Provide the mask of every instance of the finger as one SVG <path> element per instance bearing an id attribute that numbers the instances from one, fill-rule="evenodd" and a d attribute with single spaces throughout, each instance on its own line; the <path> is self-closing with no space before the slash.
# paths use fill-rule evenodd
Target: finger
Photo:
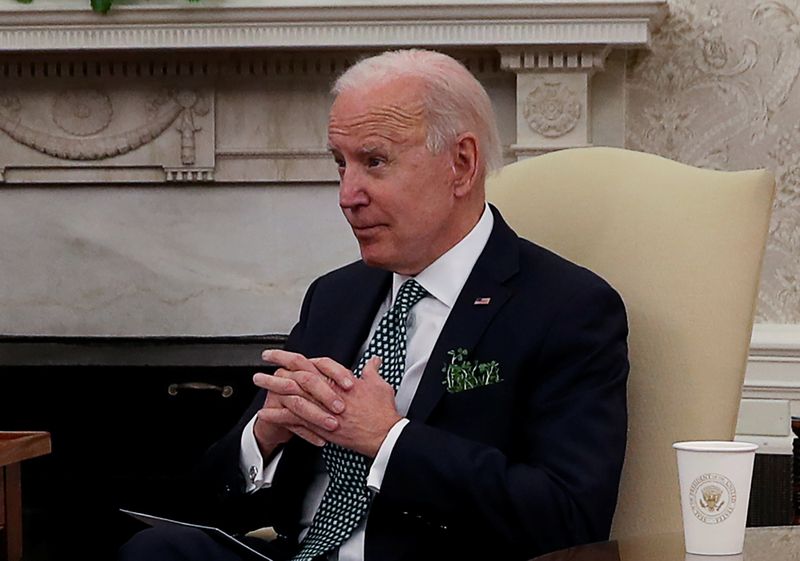
<path id="1" fill-rule="evenodd" d="M 344 411 L 345 404 L 329 385 L 325 382 L 326 378 L 319 374 L 301 371 L 295 372 L 284 369 L 279 369 L 273 374 L 258 373 L 254 375 L 253 380 L 256 385 L 269 391 L 267 400 L 270 394 L 274 396 L 291 395 L 297 395 L 318 403 L 333 413 L 338 414 Z"/>
<path id="2" fill-rule="evenodd" d="M 317 369 L 325 376 L 336 383 L 341 388 L 348 390 L 353 387 L 355 377 L 352 371 L 332 359 L 325 357 L 310 359 Z"/>
<path id="3" fill-rule="evenodd" d="M 253 383 L 257 386 L 264 389 L 274 389 L 269 386 L 273 386 L 276 384 L 280 384 L 286 387 L 286 393 L 298 394 L 302 392 L 301 388 L 287 375 L 285 369 L 278 369 L 271 374 L 267 373 L 259 372 L 253 375 Z M 287 381 L 284 382 L 278 382 L 271 380 L 274 378 L 280 378 Z"/>
<path id="4" fill-rule="evenodd" d="M 256 372 L 253 376 L 252 380 L 255 385 L 261 388 L 266 389 L 264 384 L 266 383 L 266 379 L 269 375 L 265 373 L 261 372 Z"/>
<path id="5" fill-rule="evenodd" d="M 258 420 L 267 424 L 280 426 L 291 430 L 291 428 L 295 426 L 300 425 L 304 422 L 288 409 L 282 407 L 280 408 L 262 408 L 257 413 Z"/>
<path id="6" fill-rule="evenodd" d="M 287 429 L 315 445 L 322 445 L 327 442 L 326 437 L 321 435 L 330 435 L 334 429 L 330 430 L 326 429 L 334 424 L 327 424 L 325 429 L 309 424 L 307 420 L 287 409 L 264 408 L 257 412 L 258 419 L 266 424 L 278 426 Z"/>
<path id="7" fill-rule="evenodd" d="M 320 447 L 324 446 L 326 444 L 326 440 L 325 440 L 310 430 L 302 426 L 298 425 L 299 426 L 289 427 L 290 431 L 315 446 Z"/>
<path id="8" fill-rule="evenodd" d="M 284 369 L 280 369 L 275 375 L 294 381 L 302 392 L 309 398 L 317 402 L 332 413 L 339 414 L 343 412 L 345 408 L 345 403 L 341 395 L 337 392 L 338 388 L 329 383 L 330 379 L 323 375 L 316 372 L 302 371 L 291 371 Z"/>
<path id="9" fill-rule="evenodd" d="M 267 362 L 289 370 L 302 370 L 316 372 L 317 370 L 312 361 L 301 354 L 277 349 L 270 349 L 262 352 L 262 359 Z"/>
<path id="10" fill-rule="evenodd" d="M 299 396 L 284 396 L 281 401 L 284 408 L 295 414 L 299 419 L 301 424 L 312 430 L 319 429 L 322 431 L 334 431 L 339 428 L 339 421 L 327 411 L 322 408 L 317 404 L 309 400 Z M 262 411 L 272 411 L 272 409 L 262 409 Z"/>
<path id="11" fill-rule="evenodd" d="M 274 374 L 256 373 L 253 377 L 254 384 L 266 390 L 271 393 L 281 395 L 300 395 L 307 397 L 305 393 L 295 380 L 290 377 L 280 375 L 281 371 L 279 370 Z"/>
<path id="12" fill-rule="evenodd" d="M 316 446 L 323 446 L 327 441 L 303 425 L 303 421 L 293 413 L 286 409 L 261 409 L 257 414 L 259 420 L 267 424 L 280 426 L 288 430 L 307 441 Z"/>
<path id="13" fill-rule="evenodd" d="M 372 356 L 366 363 L 362 371 L 362 379 L 368 381 L 372 381 L 379 380 L 383 381 L 383 378 L 380 376 L 379 369 L 383 359 L 379 356 Z"/>

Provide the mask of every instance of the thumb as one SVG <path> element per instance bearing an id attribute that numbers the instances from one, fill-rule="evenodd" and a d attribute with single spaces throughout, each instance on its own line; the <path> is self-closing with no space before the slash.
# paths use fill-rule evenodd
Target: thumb
<path id="1" fill-rule="evenodd" d="M 362 379 L 368 381 L 377 379 L 382 380 L 379 373 L 379 368 L 381 364 L 382 360 L 380 356 L 372 356 L 366 363 L 362 371 Z"/>

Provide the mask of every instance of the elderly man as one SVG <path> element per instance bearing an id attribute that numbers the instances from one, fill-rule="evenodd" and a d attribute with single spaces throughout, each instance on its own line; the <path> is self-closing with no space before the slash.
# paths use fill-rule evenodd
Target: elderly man
<path id="1" fill-rule="evenodd" d="M 594 274 L 516 236 L 484 198 L 485 176 L 500 163 L 500 145 L 489 99 L 483 88 L 459 62 L 437 52 L 412 50 L 387 53 L 358 62 L 336 81 L 328 131 L 330 148 L 340 174 L 340 206 L 358 241 L 362 260 L 318 278 L 309 289 L 285 350 L 264 352 L 265 360 L 279 367 L 274 375 L 256 374 L 254 380 L 263 390 L 238 427 L 212 449 L 209 464 L 218 492 L 234 509 L 237 528 L 271 526 L 279 537 L 263 547 L 271 557 L 298 560 L 375 561 L 437 559 L 523 560 L 551 550 L 607 538 L 615 506 L 626 436 L 627 327 L 623 304 L 615 291 Z M 238 555 L 195 531 L 147 531 L 136 536 L 122 551 L 122 559 L 239 559 Z"/>

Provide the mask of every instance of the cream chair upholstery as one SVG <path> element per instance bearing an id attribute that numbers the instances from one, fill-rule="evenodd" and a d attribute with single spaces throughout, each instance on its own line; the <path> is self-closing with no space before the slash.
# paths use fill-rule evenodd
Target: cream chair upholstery
<path id="1" fill-rule="evenodd" d="M 630 326 L 629 439 L 612 536 L 618 538 L 681 530 L 676 459 L 671 444 L 678 440 L 731 439 L 734 435 L 775 182 L 768 171 L 719 172 L 695 168 L 652 155 L 620 149 L 599 147 L 563 150 L 508 165 L 488 181 L 487 196 L 519 234 L 597 272 L 619 291 L 626 305 Z"/>

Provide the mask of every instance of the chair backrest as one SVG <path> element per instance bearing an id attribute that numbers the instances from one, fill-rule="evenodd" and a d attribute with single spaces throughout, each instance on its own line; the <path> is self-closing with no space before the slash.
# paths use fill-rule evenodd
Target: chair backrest
<path id="1" fill-rule="evenodd" d="M 629 315 L 629 436 L 618 504 L 611 535 L 616 538 L 682 530 L 676 460 L 671 444 L 678 440 L 733 439 L 747 358 L 760 273 L 774 190 L 774 178 L 765 170 L 730 172 L 703 170 L 652 155 L 620 149 L 599 147 L 563 150 L 508 165 L 488 181 L 487 196 L 518 234 L 600 274 L 620 292 Z"/>

